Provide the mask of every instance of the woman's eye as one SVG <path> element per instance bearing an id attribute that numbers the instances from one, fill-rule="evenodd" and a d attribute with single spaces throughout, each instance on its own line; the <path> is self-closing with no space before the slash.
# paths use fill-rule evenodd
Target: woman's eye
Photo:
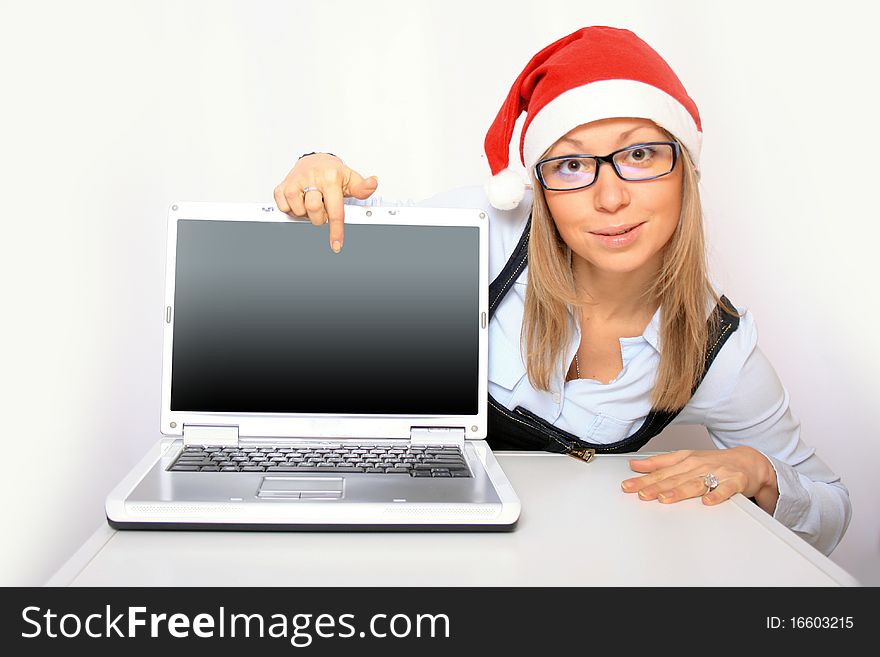
<path id="1" fill-rule="evenodd" d="M 638 148 L 632 150 L 628 152 L 628 158 L 633 162 L 637 163 L 644 162 L 650 159 L 653 154 L 653 150 L 649 148 Z"/>
<path id="2" fill-rule="evenodd" d="M 579 178 L 590 175 L 593 170 L 592 160 L 583 158 L 570 158 L 550 161 L 544 170 L 550 175 L 554 175 L 562 177 Z"/>

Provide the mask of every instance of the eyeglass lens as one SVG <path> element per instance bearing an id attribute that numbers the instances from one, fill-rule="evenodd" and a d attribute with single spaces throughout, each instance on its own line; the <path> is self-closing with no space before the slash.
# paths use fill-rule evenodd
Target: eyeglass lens
<path id="1" fill-rule="evenodd" d="M 637 146 L 620 151 L 614 155 L 613 160 L 621 177 L 626 180 L 642 180 L 666 174 L 671 171 L 674 163 L 674 149 L 670 144 Z M 547 187 L 560 190 L 579 188 L 592 184 L 596 177 L 597 160 L 591 157 L 572 157 L 544 162 L 541 166 L 541 174 Z"/>

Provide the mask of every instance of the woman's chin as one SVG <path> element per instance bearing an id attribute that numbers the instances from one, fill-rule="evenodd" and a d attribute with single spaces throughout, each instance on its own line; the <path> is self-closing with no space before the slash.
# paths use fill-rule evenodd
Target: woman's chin
<path id="1" fill-rule="evenodd" d="M 650 265 L 650 259 L 645 257 L 644 254 L 619 252 L 614 254 L 600 254 L 590 259 L 589 261 L 593 268 L 599 272 L 610 275 L 622 275 L 633 274 L 642 270 L 646 267 Z"/>

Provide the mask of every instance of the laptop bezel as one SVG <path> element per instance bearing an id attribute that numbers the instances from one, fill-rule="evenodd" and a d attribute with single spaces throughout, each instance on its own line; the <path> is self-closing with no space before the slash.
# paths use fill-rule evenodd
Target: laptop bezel
<path id="1" fill-rule="evenodd" d="M 292 218 L 280 212 L 272 203 L 175 202 L 169 206 L 163 329 L 162 401 L 160 429 L 165 436 L 182 436 L 187 425 L 237 427 L 239 436 L 272 438 L 352 440 L 371 439 L 409 439 L 412 427 L 461 427 L 466 439 L 484 440 L 487 433 L 488 326 L 488 222 L 483 209 L 433 208 L 410 206 L 345 206 L 346 224 L 385 225 L 456 226 L 479 228 L 479 311 L 474 319 L 478 329 L 479 364 L 477 413 L 466 415 L 385 415 L 298 413 L 226 413 L 171 410 L 172 361 L 175 311 L 175 275 L 177 259 L 177 224 L 179 220 L 245 221 L 306 224 L 314 230 L 327 230 L 327 226 L 315 228 L 307 218 Z"/>

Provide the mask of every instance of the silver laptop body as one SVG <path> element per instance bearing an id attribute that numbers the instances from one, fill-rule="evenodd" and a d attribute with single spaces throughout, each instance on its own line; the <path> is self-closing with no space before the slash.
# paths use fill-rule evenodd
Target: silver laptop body
<path id="1" fill-rule="evenodd" d="M 482 210 L 346 206 L 346 247 L 337 255 L 328 248 L 326 229 L 282 215 L 272 204 L 179 202 L 169 208 L 160 442 L 106 498 L 106 514 L 110 525 L 118 529 L 397 530 L 505 530 L 514 528 L 520 513 L 519 500 L 486 443 L 487 423 L 488 225 Z"/>

